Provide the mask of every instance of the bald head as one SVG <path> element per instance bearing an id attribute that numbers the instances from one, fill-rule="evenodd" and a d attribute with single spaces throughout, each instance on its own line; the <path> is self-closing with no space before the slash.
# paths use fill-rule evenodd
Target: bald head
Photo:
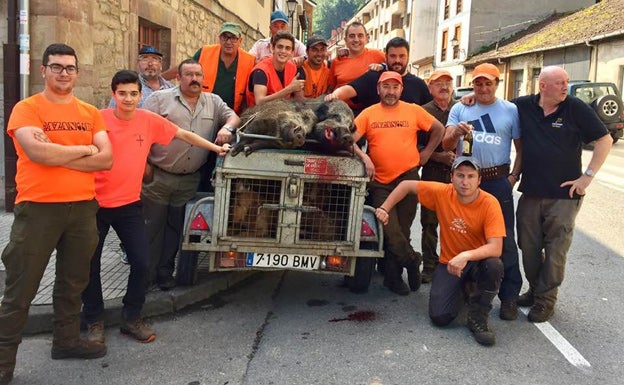
<path id="1" fill-rule="evenodd" d="M 542 101 L 549 105 L 557 105 L 566 99 L 568 90 L 569 77 L 566 71 L 562 67 L 554 66 L 547 66 L 542 69 L 538 78 L 540 94 Z"/>

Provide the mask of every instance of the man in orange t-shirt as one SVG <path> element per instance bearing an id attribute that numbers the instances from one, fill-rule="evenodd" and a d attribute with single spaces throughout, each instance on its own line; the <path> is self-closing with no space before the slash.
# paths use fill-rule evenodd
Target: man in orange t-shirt
<path id="1" fill-rule="evenodd" d="M 2 260 L 6 268 L 6 285 L 0 308 L 0 381 L 8 384 L 13 376 L 17 351 L 27 319 L 30 305 L 36 294 L 44 271 L 54 250 L 56 250 L 56 272 L 53 301 L 54 318 L 51 355 L 52 359 L 78 358 L 97 358 L 106 355 L 106 346 L 80 339 L 80 292 L 88 284 L 89 268 L 88 256 L 94 251 L 97 244 L 96 212 L 98 207 L 95 197 L 94 171 L 110 169 L 113 160 L 111 146 L 103 119 L 95 107 L 76 98 L 72 93 L 79 71 L 77 56 L 74 49 L 64 44 L 51 44 L 44 52 L 40 72 L 45 84 L 44 90 L 17 103 L 9 116 L 7 132 L 12 139 L 18 156 L 16 181 L 17 189 L 13 223 L 9 241 L 2 254 Z"/>
<path id="2" fill-rule="evenodd" d="M 141 342 L 151 342 L 156 338 L 153 329 L 146 325 L 141 318 L 141 311 L 145 300 L 148 270 L 150 265 L 149 244 L 145 228 L 140 198 L 142 177 L 152 144 L 168 145 L 175 137 L 223 156 L 229 148 L 229 144 L 218 146 L 194 133 L 180 128 L 168 120 L 148 110 L 137 108 L 141 97 L 141 83 L 136 72 L 128 70 L 120 70 L 114 75 L 111 84 L 112 94 L 117 106 L 101 111 L 109 131 L 115 162 L 110 170 L 100 171 L 95 174 L 95 192 L 100 208 L 97 213 L 97 224 L 99 235 L 99 243 L 91 259 L 90 282 L 82 294 L 83 313 L 88 329 L 88 340 L 104 344 L 104 305 L 100 275 L 102 248 L 111 225 L 124 245 L 130 267 L 126 293 L 123 299 L 122 316 L 120 329 L 122 333 L 129 335 Z"/>
<path id="3" fill-rule="evenodd" d="M 418 180 L 418 167 L 427 162 L 431 154 L 441 141 L 444 130 L 442 124 L 420 106 L 400 101 L 403 86 L 401 74 L 393 71 L 387 71 L 382 74 L 378 81 L 377 88 L 381 102 L 362 111 L 354 122 L 357 129 L 353 136 L 354 142 L 365 136 L 368 142 L 368 154 L 364 153 L 356 144 L 354 147 L 355 153 L 361 158 L 372 181 L 368 184 L 373 206 L 379 206 L 396 186 L 403 180 Z M 398 203 L 399 209 L 392 214 L 384 232 L 384 240 L 385 254 L 384 285 L 399 295 L 407 295 L 410 290 L 415 291 L 420 287 L 421 278 L 420 273 L 421 256 L 410 245 L 410 229 L 417 210 L 417 199 L 412 195 Z M 422 130 L 430 132 L 430 142 L 419 152 L 417 144 L 417 133 Z M 402 278 L 403 267 L 407 268 L 410 287 L 406 285 Z"/>
<path id="4" fill-rule="evenodd" d="M 331 71 L 327 65 L 326 61 L 327 57 L 327 41 L 321 36 L 315 35 L 308 38 L 306 46 L 306 52 L 308 56 L 304 61 L 301 67 L 305 73 L 304 98 L 315 98 L 332 91 L 334 87 Z"/>
<path id="5" fill-rule="evenodd" d="M 495 197 L 479 188 L 481 180 L 479 163 L 475 158 L 462 156 L 456 159 L 452 165 L 451 184 L 422 181 L 407 181 L 400 183 L 382 204 L 376 210 L 376 217 L 386 225 L 393 212 L 392 208 L 407 195 L 417 195 L 422 205 L 436 212 L 440 227 L 441 250 L 440 263 L 435 267 L 430 294 L 429 317 L 436 326 L 446 326 L 457 316 L 464 301 L 464 288 L 468 282 L 476 282 L 476 290 L 467 294 L 469 298 L 467 326 L 474 335 L 476 342 L 488 346 L 495 344 L 495 334 L 488 324 L 488 317 L 492 302 L 499 289 L 503 274 L 503 264 L 500 258 L 506 231 L 501 207 Z"/>

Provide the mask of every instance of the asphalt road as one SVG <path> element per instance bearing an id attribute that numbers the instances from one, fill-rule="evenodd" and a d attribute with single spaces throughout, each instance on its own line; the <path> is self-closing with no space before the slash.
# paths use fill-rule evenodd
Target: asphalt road
<path id="1" fill-rule="evenodd" d="M 368 294 L 356 295 L 340 287 L 340 277 L 292 272 L 266 272 L 204 303 L 174 315 L 151 319 L 158 336 L 154 343 L 142 345 L 120 335 L 116 329 L 107 329 L 108 355 L 102 359 L 87 361 L 52 361 L 49 357 L 51 338 L 48 334 L 26 337 L 20 349 L 15 384 L 194 384 L 265 385 L 324 384 L 621 384 L 624 373 L 624 330 L 622 277 L 624 273 L 624 243 L 622 239 L 622 194 L 624 190 L 624 143 L 618 143 L 590 188 L 578 218 L 574 241 L 569 256 L 566 275 L 554 316 L 550 322 L 538 325 L 530 323 L 523 314 L 515 321 L 501 321 L 497 316 L 499 303 L 496 299 L 490 321 L 497 333 L 497 345 L 488 349 L 477 344 L 461 321 L 442 329 L 431 325 L 427 316 L 428 284 L 406 297 L 396 296 L 383 287 L 377 273 Z M 374 318 L 366 321 L 337 320 L 360 311 L 372 312 Z M 416 243 L 419 226 L 414 225 Z"/>

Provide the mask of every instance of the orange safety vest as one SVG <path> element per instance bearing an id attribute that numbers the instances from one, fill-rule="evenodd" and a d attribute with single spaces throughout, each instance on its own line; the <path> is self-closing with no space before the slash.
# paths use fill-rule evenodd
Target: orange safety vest
<path id="1" fill-rule="evenodd" d="M 315 98 L 326 93 L 330 85 L 331 77 L 331 72 L 326 63 L 321 64 L 321 69 L 315 70 L 311 68 L 307 59 L 303 62 L 302 67 L 305 73 L 304 94 L 305 98 Z"/>
<path id="2" fill-rule="evenodd" d="M 255 57 L 238 47 L 238 61 L 236 70 L 234 90 L 234 103 L 233 110 L 239 115 L 241 114 L 243 105 L 244 98 L 250 73 L 255 63 Z M 218 62 L 220 59 L 220 51 L 221 47 L 218 43 L 217 45 L 207 45 L 203 46 L 200 54 L 199 61 L 204 74 L 204 78 L 203 91 L 213 92 L 218 69 Z"/>
<path id="3" fill-rule="evenodd" d="M 262 70 L 265 74 L 267 78 L 267 96 L 283 90 L 284 86 L 278 76 L 272 61 L 272 57 L 268 57 L 258 62 L 249 75 L 250 79 L 255 70 L 258 69 Z M 289 61 L 286 64 L 284 71 L 284 84 L 288 85 L 296 75 L 297 71 L 296 65 Z M 247 87 L 246 91 L 247 95 L 247 106 L 251 107 L 255 105 L 255 100 L 254 93 Z M 285 97 L 290 99 L 290 96 Z"/>

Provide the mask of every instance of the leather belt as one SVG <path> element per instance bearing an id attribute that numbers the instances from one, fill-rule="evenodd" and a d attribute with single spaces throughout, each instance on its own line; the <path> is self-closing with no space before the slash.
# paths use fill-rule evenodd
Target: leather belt
<path id="1" fill-rule="evenodd" d="M 510 164 L 503 164 L 505 165 L 493 166 L 495 167 L 484 168 L 480 169 L 480 174 L 482 181 L 497 179 L 503 177 L 508 177 L 510 170 Z"/>

